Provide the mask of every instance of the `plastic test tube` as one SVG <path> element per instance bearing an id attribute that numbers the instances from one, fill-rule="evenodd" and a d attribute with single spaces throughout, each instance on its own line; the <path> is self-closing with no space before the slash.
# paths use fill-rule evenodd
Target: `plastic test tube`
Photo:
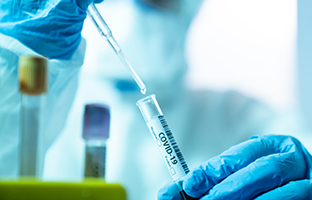
<path id="1" fill-rule="evenodd" d="M 108 106 L 101 104 L 86 104 L 85 109 L 83 127 L 83 138 L 85 141 L 86 146 L 85 147 L 85 160 L 84 177 L 105 178 L 105 171 L 106 149 L 106 141 L 109 136 L 110 116 L 110 112 Z"/>
<path id="2" fill-rule="evenodd" d="M 22 176 L 33 176 L 40 177 L 42 172 L 42 162 L 39 149 L 40 150 L 39 146 L 42 118 L 42 112 L 43 94 L 47 92 L 47 79 L 48 63 L 47 59 L 41 57 L 29 56 L 23 56 L 19 58 L 19 72 L 18 76 L 19 82 L 19 90 L 21 94 L 21 104 L 20 127 L 20 145 L 19 166 L 20 164 L 19 175 Z"/>
<path id="3" fill-rule="evenodd" d="M 178 183 L 179 179 L 183 178 L 186 174 L 190 172 L 190 171 L 182 154 L 167 123 L 162 112 L 154 94 L 141 99 L 136 103 L 140 110 L 151 133 L 156 142 L 161 153 L 164 159 L 170 174 L 174 181 L 177 185 L 180 191 L 181 197 L 185 200 L 195 199 L 190 197 L 183 191 L 182 186 Z"/>

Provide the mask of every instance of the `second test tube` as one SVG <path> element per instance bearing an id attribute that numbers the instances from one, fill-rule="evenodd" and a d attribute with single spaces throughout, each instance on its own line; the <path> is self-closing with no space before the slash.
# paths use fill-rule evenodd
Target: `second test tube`
<path id="1" fill-rule="evenodd" d="M 109 109 L 106 105 L 100 104 L 89 104 L 85 106 L 85 109 L 83 127 L 83 136 L 86 145 L 85 150 L 85 162 L 84 177 L 95 178 L 105 178 L 105 172 L 106 150 L 106 140 L 108 139 L 109 135 L 110 113 Z"/>
<path id="2" fill-rule="evenodd" d="M 43 120 L 42 112 L 43 94 L 47 92 L 47 85 L 48 63 L 47 59 L 41 57 L 33 56 L 21 56 L 19 60 L 19 90 L 21 94 L 21 107 L 20 130 L 20 145 L 19 166 L 20 164 L 19 175 L 22 176 L 35 177 L 39 178 L 41 175 L 43 167 L 43 156 L 40 154 L 42 153 L 40 147 L 41 127 Z"/>

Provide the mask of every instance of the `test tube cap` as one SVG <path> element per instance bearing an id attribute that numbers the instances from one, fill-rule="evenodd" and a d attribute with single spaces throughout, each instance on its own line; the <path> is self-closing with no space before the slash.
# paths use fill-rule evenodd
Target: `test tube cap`
<path id="1" fill-rule="evenodd" d="M 110 119 L 110 110 L 108 106 L 104 104 L 88 104 L 86 105 L 85 106 L 84 118 L 83 127 L 83 139 L 88 140 L 104 140 L 108 139 L 109 135 Z"/>
<path id="2" fill-rule="evenodd" d="M 48 84 L 47 80 L 48 72 L 48 60 L 45 58 L 37 56 L 21 56 L 19 59 L 19 71 L 18 75 L 19 85 L 19 91 L 22 93 L 32 95 L 39 95 L 45 93 L 47 93 L 48 89 Z"/>
<path id="3" fill-rule="evenodd" d="M 164 115 L 163 114 L 158 103 L 156 99 L 156 95 L 154 94 L 152 94 L 137 101 L 136 105 L 138 106 L 146 122 L 148 122 L 154 118 L 160 115 Z"/>

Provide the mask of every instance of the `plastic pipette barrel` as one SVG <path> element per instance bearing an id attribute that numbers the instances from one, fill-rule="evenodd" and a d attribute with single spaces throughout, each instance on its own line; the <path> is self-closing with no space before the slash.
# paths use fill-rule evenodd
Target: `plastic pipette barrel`
<path id="1" fill-rule="evenodd" d="M 166 120 L 162 112 L 154 94 L 146 97 L 139 100 L 136 104 L 139 108 L 152 135 L 164 159 L 169 172 L 171 176 L 176 183 L 180 191 L 181 196 L 184 200 L 188 200 L 195 199 L 186 195 L 178 181 L 190 172 L 187 164 L 170 129 Z"/>
<path id="2" fill-rule="evenodd" d="M 109 137 L 110 117 L 110 112 L 109 107 L 103 104 L 87 104 L 85 107 L 83 127 L 83 138 L 85 141 L 86 146 L 85 147 L 85 161 L 84 176 L 86 177 L 101 178 L 105 178 L 105 172 L 106 150 L 106 141 Z"/>
<path id="3" fill-rule="evenodd" d="M 39 141 L 41 129 L 41 124 L 43 120 L 41 113 L 42 111 L 42 94 L 47 93 L 47 79 L 48 63 L 47 59 L 41 57 L 29 56 L 22 56 L 19 60 L 19 71 L 18 75 L 19 85 L 19 90 L 21 94 L 20 136 L 20 149 L 19 162 L 20 166 L 19 173 L 20 176 L 35 176 L 40 177 L 42 172 L 42 162 L 39 150 Z"/>
<path id="4" fill-rule="evenodd" d="M 93 23 L 103 39 L 105 39 L 109 44 L 125 67 L 127 68 L 139 87 L 141 91 L 142 94 L 145 94 L 147 89 L 145 85 L 141 79 L 132 67 L 126 58 L 122 50 L 115 39 L 112 34 L 112 32 L 93 3 L 88 7 L 87 12 L 88 16 L 90 17 Z"/>

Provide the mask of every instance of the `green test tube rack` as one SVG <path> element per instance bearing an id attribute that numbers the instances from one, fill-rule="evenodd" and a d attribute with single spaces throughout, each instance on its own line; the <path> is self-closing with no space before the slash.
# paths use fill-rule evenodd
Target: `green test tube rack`
<path id="1" fill-rule="evenodd" d="M 14 181 L 0 180 L 0 199 L 3 200 L 69 200 L 126 200 L 126 192 L 124 188 L 119 184 L 115 183 L 107 183 L 102 180 L 86 180 L 82 182 L 45 182 L 32 180 L 23 179 Z"/>

